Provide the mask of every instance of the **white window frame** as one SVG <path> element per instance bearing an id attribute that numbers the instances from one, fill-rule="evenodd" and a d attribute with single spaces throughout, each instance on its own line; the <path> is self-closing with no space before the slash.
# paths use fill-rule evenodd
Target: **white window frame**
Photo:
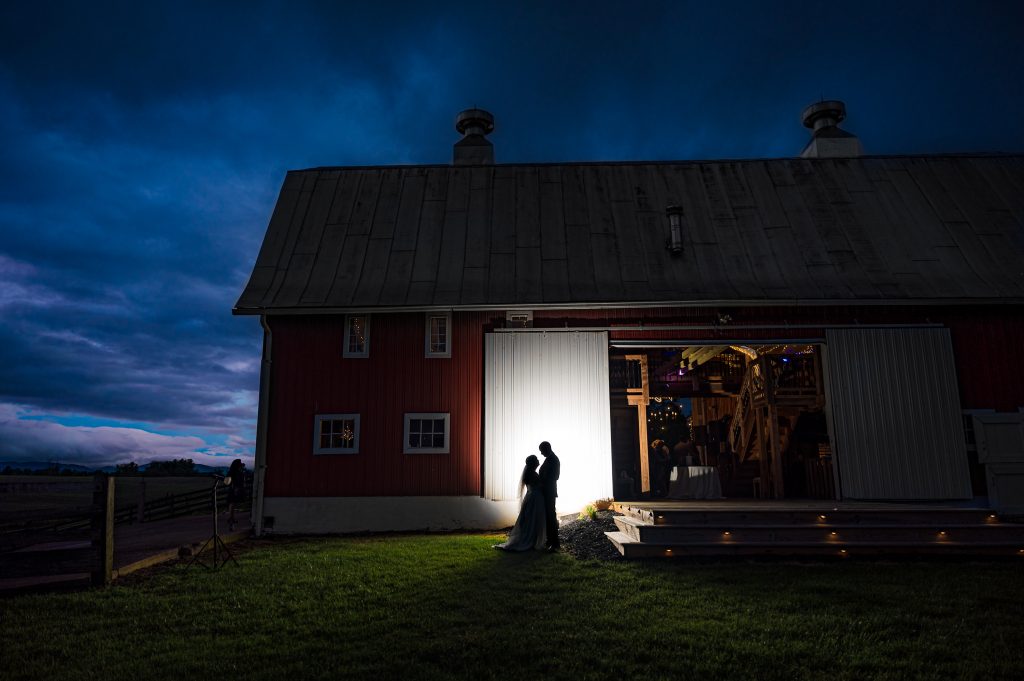
<path id="1" fill-rule="evenodd" d="M 450 413 L 404 413 L 403 442 L 403 454 L 426 454 L 437 453 L 446 454 L 450 453 Z M 443 447 L 413 447 L 409 445 L 410 427 L 412 419 L 444 420 L 444 443 Z"/>
<path id="2" fill-rule="evenodd" d="M 345 318 L 343 345 L 343 357 L 348 358 L 368 358 L 370 353 L 370 342 L 371 316 L 367 314 L 361 315 L 346 315 Z M 350 348 L 351 325 L 354 318 L 364 318 L 365 334 L 364 348 L 362 352 L 351 351 Z"/>
<path id="3" fill-rule="evenodd" d="M 430 358 L 451 358 L 452 335 L 452 316 L 450 312 L 445 313 L 427 313 L 425 316 L 425 340 L 424 347 L 425 357 Z M 431 321 L 436 318 L 441 318 L 445 319 L 445 349 L 442 351 L 431 351 Z"/>
<path id="4" fill-rule="evenodd" d="M 359 454 L 360 434 L 360 414 L 356 413 L 350 413 L 346 414 L 319 414 L 315 416 L 313 439 L 313 451 L 314 455 L 354 454 Z M 352 448 L 336 447 L 320 447 L 321 428 L 322 421 L 333 420 L 344 420 L 354 420 L 354 444 Z"/>

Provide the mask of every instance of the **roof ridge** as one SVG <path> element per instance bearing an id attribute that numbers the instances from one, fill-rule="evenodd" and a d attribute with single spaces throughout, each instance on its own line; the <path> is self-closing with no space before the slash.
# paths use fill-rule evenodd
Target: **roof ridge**
<path id="1" fill-rule="evenodd" d="M 787 157 L 759 157 L 700 159 L 636 160 L 593 160 L 530 162 L 520 162 L 484 164 L 488 167 L 575 167 L 598 166 L 662 166 L 797 161 L 812 163 L 848 161 L 903 159 L 927 159 L 1016 158 L 1024 158 L 1024 151 L 1018 152 L 950 152 L 927 154 L 867 154 L 856 157 L 819 158 Z M 466 170 L 480 166 L 444 163 L 356 165 L 333 165 L 291 169 L 287 172 L 299 172 L 353 170 L 421 169 L 444 168 Z"/>

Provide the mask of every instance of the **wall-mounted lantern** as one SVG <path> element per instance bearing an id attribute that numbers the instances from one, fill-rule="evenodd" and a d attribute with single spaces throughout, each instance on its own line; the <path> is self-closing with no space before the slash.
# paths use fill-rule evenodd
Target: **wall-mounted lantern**
<path id="1" fill-rule="evenodd" d="M 666 240 L 666 247 L 672 255 L 680 255 L 683 251 L 682 224 L 683 210 L 681 206 L 677 205 L 671 205 L 666 208 L 666 213 L 669 223 L 669 236 Z"/>

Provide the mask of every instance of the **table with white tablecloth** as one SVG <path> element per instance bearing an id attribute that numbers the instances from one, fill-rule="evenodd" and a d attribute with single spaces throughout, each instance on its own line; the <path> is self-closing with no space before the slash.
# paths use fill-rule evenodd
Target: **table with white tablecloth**
<path id="1" fill-rule="evenodd" d="M 722 498 L 720 478 L 716 467 L 710 466 L 674 466 L 670 476 L 670 486 L 667 498 L 674 499 L 717 499 Z"/>

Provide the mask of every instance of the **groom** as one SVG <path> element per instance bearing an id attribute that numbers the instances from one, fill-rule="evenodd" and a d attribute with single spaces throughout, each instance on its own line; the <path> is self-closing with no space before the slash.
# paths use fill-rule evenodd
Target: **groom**
<path id="1" fill-rule="evenodd" d="M 549 442 L 545 441 L 540 443 L 539 450 L 545 459 L 538 472 L 542 486 L 544 499 L 547 543 L 546 549 L 550 552 L 558 551 L 560 547 L 558 533 L 559 526 L 555 508 L 555 504 L 557 496 L 557 481 L 560 475 L 560 463 L 559 459 L 552 450 Z"/>

